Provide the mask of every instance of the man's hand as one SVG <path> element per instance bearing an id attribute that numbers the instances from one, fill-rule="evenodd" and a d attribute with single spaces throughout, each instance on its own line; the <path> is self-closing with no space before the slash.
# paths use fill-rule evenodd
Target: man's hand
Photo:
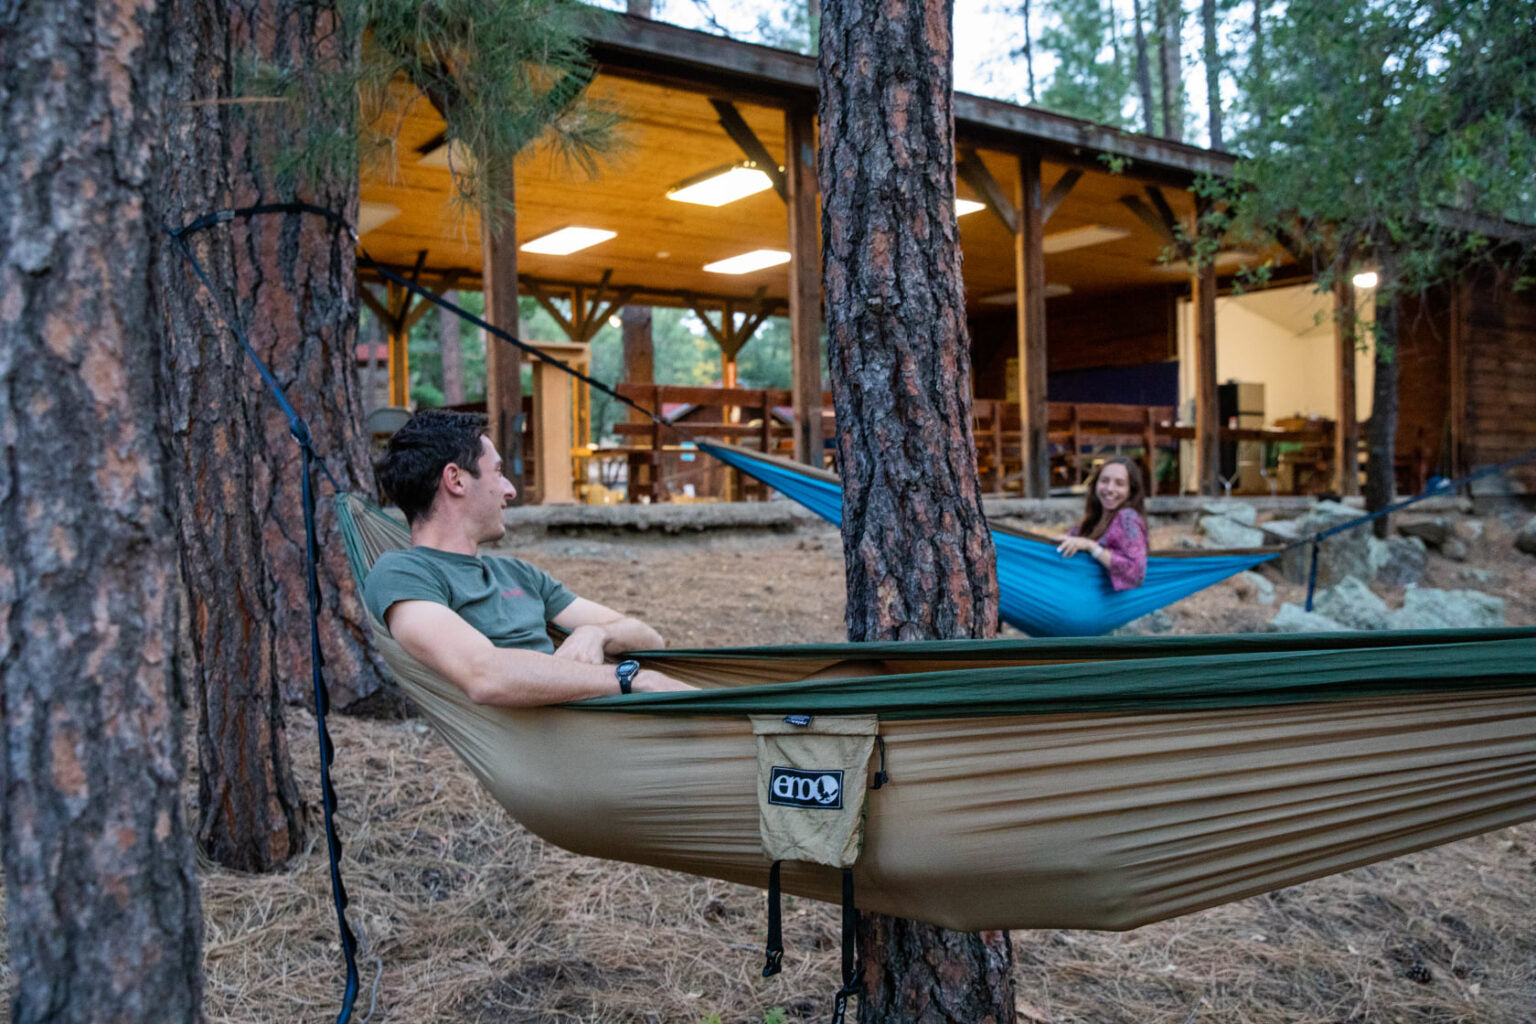
<path id="1" fill-rule="evenodd" d="M 674 679 L 660 672 L 654 670 L 644 669 L 637 673 L 632 681 L 632 692 L 663 692 L 687 690 L 694 690 L 698 687 Z"/>
<path id="2" fill-rule="evenodd" d="M 600 664 L 604 662 L 606 635 L 604 627 L 596 625 L 584 625 L 574 628 L 554 652 L 554 657 L 589 664 Z"/>

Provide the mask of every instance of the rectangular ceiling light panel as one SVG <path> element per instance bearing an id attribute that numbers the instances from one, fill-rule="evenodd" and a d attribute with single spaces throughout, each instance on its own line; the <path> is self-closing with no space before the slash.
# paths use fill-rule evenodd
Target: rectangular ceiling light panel
<path id="1" fill-rule="evenodd" d="M 1124 229 L 1100 225 L 1091 225 L 1080 228 L 1072 229 L 1045 235 L 1042 241 L 1043 253 L 1051 254 L 1112 241 L 1129 236 L 1130 232 Z"/>
<path id="2" fill-rule="evenodd" d="M 567 227 L 526 242 L 520 247 L 521 251 L 539 254 L 556 255 L 567 255 L 615 237 L 617 232 L 602 229 L 581 227 Z"/>
<path id="3" fill-rule="evenodd" d="M 773 183 L 768 174 L 752 165 L 739 165 L 708 172 L 680 183 L 667 191 L 667 199 L 713 207 L 718 207 L 771 188 Z"/>
<path id="4" fill-rule="evenodd" d="M 705 265 L 702 270 L 713 273 L 739 275 L 787 263 L 791 257 L 789 252 L 781 250 L 759 249 Z"/>

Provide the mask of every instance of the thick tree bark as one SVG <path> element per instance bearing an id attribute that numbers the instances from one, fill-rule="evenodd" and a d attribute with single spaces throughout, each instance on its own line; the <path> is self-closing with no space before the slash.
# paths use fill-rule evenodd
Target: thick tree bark
<path id="1" fill-rule="evenodd" d="M 971 430 L 970 363 L 954 212 L 951 7 L 947 0 L 902 0 L 875 6 L 839 0 L 825 4 L 820 30 L 820 139 L 818 169 L 822 197 L 823 261 L 831 371 L 844 497 L 842 529 L 847 566 L 849 638 L 858 640 L 988 636 L 996 629 L 997 591 L 992 544 L 981 509 Z M 1008 939 L 950 933 L 926 924 L 871 917 L 861 924 L 861 952 L 870 985 L 859 1009 L 863 1021 L 1014 1021 Z"/>
<path id="2" fill-rule="evenodd" d="M 261 444 L 270 399 L 256 387 L 246 356 L 218 314 L 240 307 L 238 258 L 229 231 L 214 228 L 187 240 L 219 292 L 212 296 L 199 285 L 179 250 L 163 239 L 156 257 L 156 277 L 168 335 L 162 371 L 171 429 L 171 489 L 175 500 L 182 577 L 190 604 L 191 661 L 185 668 L 198 702 L 198 792 L 196 837 L 200 848 L 212 861 L 242 871 L 274 871 L 302 848 L 303 810 L 286 747 L 274 601 L 278 585 L 267 562 L 261 523 L 252 504 L 262 467 L 248 455 Z M 228 8 L 178 0 L 170 38 L 170 62 L 175 71 L 167 111 L 165 220 L 178 225 L 227 205 L 229 197 L 228 104 L 230 65 Z"/>
<path id="3" fill-rule="evenodd" d="M 1374 365 L 1372 411 L 1367 426 L 1367 461 L 1365 499 L 1367 511 L 1377 511 L 1391 504 L 1395 488 L 1395 444 L 1398 425 L 1399 400 L 1398 389 L 1399 365 L 1397 354 L 1400 302 L 1396 261 L 1388 250 L 1380 255 L 1379 278 L 1376 295 Z M 1372 523 L 1376 537 L 1385 539 L 1390 533 L 1390 517 L 1383 516 Z"/>
<path id="4" fill-rule="evenodd" d="M 1150 63 L 1141 0 L 1133 0 L 1133 10 L 1135 51 L 1135 66 L 1137 85 L 1143 113 L 1143 132 L 1148 135 L 1157 135 L 1155 121 L 1155 105 L 1149 67 Z"/>
<path id="5" fill-rule="evenodd" d="M 461 332 L 461 321 L 458 315 L 443 307 L 439 307 L 439 325 L 444 401 L 446 405 L 458 405 L 465 402 L 465 392 Z M 458 304 L 458 293 L 450 290 L 442 296 L 448 301 Z"/>
<path id="6" fill-rule="evenodd" d="M 10 4 L 0 18 L 0 361 L 0 705 L 5 754 L 0 763 L 0 841 L 7 906 L 10 1019 L 16 1024 L 193 1022 L 200 1019 L 200 910 L 193 854 L 182 812 L 181 695 L 175 690 L 178 616 L 156 369 L 160 339 L 151 302 L 150 239 L 157 230 L 158 147 L 170 68 L 165 45 L 168 11 L 151 1 Z"/>
<path id="7" fill-rule="evenodd" d="M 238 315 L 252 342 L 309 425 L 317 449 L 344 490 L 372 493 L 374 489 L 354 367 L 357 298 L 354 248 L 348 235 L 313 215 L 287 215 L 232 222 L 228 230 L 234 245 Z M 264 549 L 276 584 L 270 609 L 277 626 L 277 655 L 285 701 L 312 703 L 303 521 L 299 494 L 302 459 L 285 419 L 259 381 L 248 371 L 241 399 L 260 411 L 262 428 L 248 452 L 231 453 L 252 460 L 252 491 L 244 497 L 260 519 Z M 230 197 L 234 205 L 302 198 L 356 220 L 358 178 L 354 167 L 340 166 L 315 172 L 319 180 L 292 181 L 273 170 L 277 157 L 307 143 L 311 123 L 350 139 L 356 134 L 356 96 L 328 102 L 320 95 L 307 110 L 272 104 L 231 106 Z M 321 501 L 320 570 L 322 649 L 334 708 L 361 713 L 398 714 L 402 706 L 385 680 L 328 501 Z M 335 0 L 240 0 L 229 5 L 230 58 L 238 63 L 256 57 L 305 79 L 345 68 L 356 60 L 357 39 L 351 37 Z"/>
<path id="8" fill-rule="evenodd" d="M 1174 141 L 1182 141 L 1183 127 L 1181 34 L 1183 22 L 1181 0 L 1154 0 L 1155 4 L 1158 41 L 1160 98 L 1163 123 L 1163 136 Z"/>
<path id="9" fill-rule="evenodd" d="M 1216 0 L 1202 0 L 1202 16 L 1204 39 L 1204 58 L 1209 116 L 1210 149 L 1224 150 L 1220 83 L 1221 57 L 1217 33 Z"/>
<path id="10" fill-rule="evenodd" d="M 652 324 L 653 313 L 651 307 L 639 306 L 624 306 L 621 313 L 622 380 L 635 384 L 649 384 L 654 382 L 654 342 Z M 649 418 L 637 410 L 630 407 L 628 418 L 630 422 L 647 422 Z"/>

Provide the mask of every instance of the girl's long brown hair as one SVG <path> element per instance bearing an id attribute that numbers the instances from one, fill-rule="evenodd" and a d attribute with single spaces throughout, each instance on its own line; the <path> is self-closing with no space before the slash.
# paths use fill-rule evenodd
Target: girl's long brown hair
<path id="1" fill-rule="evenodd" d="M 1124 456 L 1115 456 L 1106 460 L 1094 469 L 1088 481 L 1084 517 L 1078 526 L 1078 535 L 1097 541 L 1107 530 L 1114 517 L 1105 517 L 1103 506 L 1097 495 L 1097 484 L 1104 467 L 1120 464 L 1126 468 L 1129 485 L 1129 495 L 1121 508 L 1131 508 L 1145 519 L 1145 487 L 1140 467 L 1134 460 Z"/>

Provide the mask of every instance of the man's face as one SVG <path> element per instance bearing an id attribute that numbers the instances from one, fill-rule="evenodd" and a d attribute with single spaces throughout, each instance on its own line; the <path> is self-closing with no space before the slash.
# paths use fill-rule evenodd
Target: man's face
<path id="1" fill-rule="evenodd" d="M 502 511 L 516 495 L 515 487 L 502 475 L 503 462 L 489 438 L 481 436 L 481 453 L 477 461 L 478 478 L 465 475 L 466 495 L 470 502 L 468 508 L 480 530 L 477 542 L 485 543 L 501 539 L 506 534 Z"/>

